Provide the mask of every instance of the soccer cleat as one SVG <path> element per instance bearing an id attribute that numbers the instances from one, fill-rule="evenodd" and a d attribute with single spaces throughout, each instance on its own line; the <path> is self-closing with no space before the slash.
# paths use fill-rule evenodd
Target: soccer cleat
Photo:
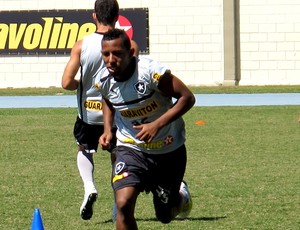
<path id="1" fill-rule="evenodd" d="M 188 189 L 187 183 L 184 181 L 181 182 L 180 190 L 180 194 L 182 194 L 182 207 L 180 213 L 178 215 L 179 218 L 186 218 L 190 213 L 192 208 L 193 202 L 192 204 L 192 199 Z"/>
<path id="2" fill-rule="evenodd" d="M 96 190 L 94 192 L 87 194 L 85 194 L 83 202 L 80 209 L 80 214 L 83 220 L 87 220 L 91 219 L 91 218 L 93 214 L 93 206 L 95 201 L 96 201 L 98 195 Z"/>

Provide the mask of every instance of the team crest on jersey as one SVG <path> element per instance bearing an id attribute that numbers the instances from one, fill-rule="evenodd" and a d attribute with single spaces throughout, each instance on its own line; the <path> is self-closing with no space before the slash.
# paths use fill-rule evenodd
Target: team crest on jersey
<path id="1" fill-rule="evenodd" d="M 115 167 L 115 174 L 119 174 L 123 169 L 125 165 L 125 163 L 123 162 L 118 162 Z"/>
<path id="2" fill-rule="evenodd" d="M 144 94 L 146 91 L 146 86 L 145 82 L 141 81 L 138 81 L 134 86 L 136 90 L 139 94 Z"/>

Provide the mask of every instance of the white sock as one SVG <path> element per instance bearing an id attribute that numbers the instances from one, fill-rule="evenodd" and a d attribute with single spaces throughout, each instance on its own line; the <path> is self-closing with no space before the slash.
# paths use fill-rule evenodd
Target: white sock
<path id="1" fill-rule="evenodd" d="M 88 192 L 94 189 L 95 189 L 94 182 L 93 173 L 94 167 L 93 162 L 93 158 L 92 153 L 85 153 L 85 154 L 81 151 L 79 151 L 77 157 L 77 164 L 79 172 L 80 175 L 84 184 L 84 185 L 85 192 Z"/>

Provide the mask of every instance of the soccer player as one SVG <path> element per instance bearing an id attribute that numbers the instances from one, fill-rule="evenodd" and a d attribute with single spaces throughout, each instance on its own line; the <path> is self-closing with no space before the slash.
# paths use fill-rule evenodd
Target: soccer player
<path id="1" fill-rule="evenodd" d="M 145 57 L 137 58 L 133 56 L 134 51 L 131 47 L 129 39 L 124 30 L 114 29 L 105 34 L 102 41 L 102 56 L 107 68 L 102 70 L 96 78 L 96 86 L 103 95 L 104 132 L 99 141 L 103 149 L 109 148 L 113 135 L 111 131 L 114 121 L 117 127 L 117 134 L 116 160 L 114 164 L 112 184 L 115 192 L 117 207 L 117 214 L 116 225 L 117 229 L 128 229 L 133 230 L 138 228 L 134 215 L 136 201 L 139 193 L 144 191 L 153 193 L 153 200 L 156 216 L 161 223 L 168 223 L 177 216 L 183 218 L 188 215 L 192 207 L 192 202 L 187 185 L 183 180 L 186 167 L 185 128 L 182 116 L 196 103 L 194 96 L 187 86 L 160 63 Z M 173 98 L 177 99 L 175 103 L 171 102 Z"/>
<path id="2" fill-rule="evenodd" d="M 117 0 L 96 0 L 94 7 L 94 11 L 92 15 L 97 27 L 96 32 L 84 37 L 83 40 L 77 41 L 71 51 L 70 58 L 65 68 L 62 78 L 62 88 L 69 90 L 77 90 L 78 115 L 74 127 L 74 136 L 78 145 L 77 164 L 84 186 L 84 199 L 80 209 L 80 214 L 83 220 L 87 220 L 91 218 L 93 214 L 93 205 L 97 198 L 98 194 L 94 182 L 94 167 L 93 154 L 97 151 L 99 138 L 103 131 L 102 96 L 95 88 L 94 82 L 96 76 L 101 69 L 105 67 L 101 54 L 101 41 L 104 33 L 114 28 L 119 16 L 119 6 Z M 80 67 L 80 80 L 74 79 L 77 73 Z M 132 40 L 136 53 L 138 53 L 137 45 Z M 114 161 L 114 157 L 111 153 L 111 160 Z M 111 152 L 113 144 L 109 150 Z"/>

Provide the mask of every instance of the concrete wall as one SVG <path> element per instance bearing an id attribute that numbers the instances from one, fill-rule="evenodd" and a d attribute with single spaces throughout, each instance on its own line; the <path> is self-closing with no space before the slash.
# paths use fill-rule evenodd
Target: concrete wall
<path id="1" fill-rule="evenodd" d="M 150 56 L 160 61 L 171 69 L 173 73 L 189 85 L 222 85 L 224 80 L 223 13 L 223 0 L 177 0 L 171 1 L 153 0 L 149 1 L 143 0 L 119 0 L 120 8 L 137 8 L 144 7 L 149 8 L 150 50 Z M 288 84 L 300 84 L 300 59 L 299 55 L 300 45 L 300 26 L 300 2 L 296 0 L 240 0 L 241 23 L 240 27 L 241 35 L 241 78 L 240 85 L 265 85 Z M 0 61 L 0 88 L 13 87 L 39 87 L 60 86 L 60 79 L 69 56 L 48 56 L 1 56 Z M 34 10 L 57 9 L 93 9 L 94 0 L 55 0 L 51 1 L 31 0 L 0 0 L 1 10 Z"/>
<path id="2" fill-rule="evenodd" d="M 240 17 L 241 25 L 240 29 L 241 35 L 241 78 L 240 85 L 261 85 L 300 84 L 300 1 L 296 0 L 240 0 Z"/>

